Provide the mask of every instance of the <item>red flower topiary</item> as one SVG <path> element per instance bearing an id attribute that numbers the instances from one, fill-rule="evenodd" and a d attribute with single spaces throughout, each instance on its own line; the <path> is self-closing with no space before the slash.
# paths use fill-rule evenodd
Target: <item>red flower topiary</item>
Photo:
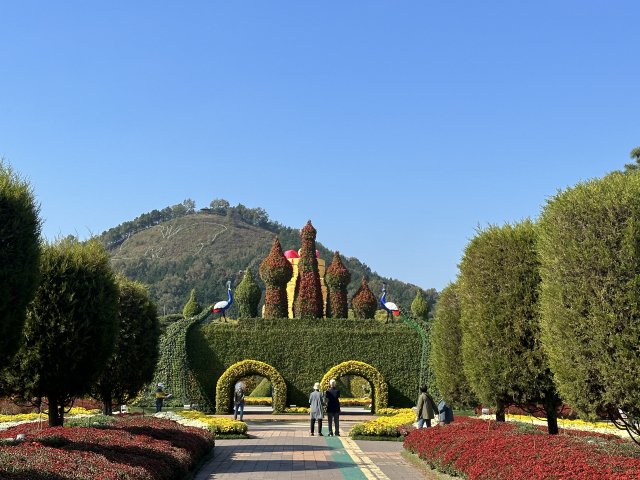
<path id="1" fill-rule="evenodd" d="M 351 280 L 351 275 L 349 271 L 343 264 L 338 251 L 336 251 L 332 262 L 326 271 L 325 276 L 325 282 L 329 290 L 327 302 L 327 317 L 334 318 L 348 318 L 347 287 Z"/>
<path id="2" fill-rule="evenodd" d="M 362 276 L 362 283 L 360 287 L 351 299 L 351 304 L 355 318 L 362 318 L 373 319 L 378 305 L 378 300 L 368 287 L 368 283 L 366 277 Z"/>
<path id="3" fill-rule="evenodd" d="M 315 240 L 317 232 L 309 220 L 301 232 L 302 244 L 298 266 L 298 273 L 294 306 L 294 313 L 296 318 L 323 318 L 324 303 L 322 293 L 317 261 Z"/>
<path id="4" fill-rule="evenodd" d="M 273 318 L 288 318 L 288 304 L 287 299 L 286 286 L 293 274 L 293 267 L 284 255 L 278 237 L 276 236 L 269 254 L 263 261 L 259 268 L 260 275 L 266 286 L 264 317 Z"/>

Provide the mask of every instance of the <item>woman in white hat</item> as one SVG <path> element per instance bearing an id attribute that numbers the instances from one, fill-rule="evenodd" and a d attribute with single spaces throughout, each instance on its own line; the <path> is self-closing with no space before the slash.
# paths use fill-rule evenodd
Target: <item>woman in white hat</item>
<path id="1" fill-rule="evenodd" d="M 316 419 L 318 422 L 318 435 L 323 437 L 322 428 L 322 420 L 324 417 L 323 411 L 324 399 L 324 395 L 319 391 L 320 385 L 319 383 L 314 383 L 314 391 L 311 393 L 309 398 L 310 410 L 311 428 L 310 435 L 314 437 L 314 429 Z"/>

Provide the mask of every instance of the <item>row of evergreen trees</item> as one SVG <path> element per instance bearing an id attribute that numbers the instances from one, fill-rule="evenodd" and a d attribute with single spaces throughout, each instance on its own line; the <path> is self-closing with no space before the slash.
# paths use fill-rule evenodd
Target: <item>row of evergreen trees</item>
<path id="1" fill-rule="evenodd" d="M 151 381 L 158 357 L 159 327 L 155 304 L 151 301 L 146 287 L 113 274 L 105 248 L 96 239 L 81 243 L 72 238 L 46 242 L 40 238 L 39 208 L 30 185 L 7 165 L 0 161 L 0 311 L 0 396 L 48 408 L 49 426 L 62 425 L 65 411 L 76 398 L 89 395 L 103 402 L 105 414 L 111 414 L 112 402 L 124 404 L 136 397 L 145 384 Z"/>
<path id="2" fill-rule="evenodd" d="M 640 172 L 614 172 L 602 178 L 582 182 L 548 199 L 537 222 L 527 219 L 518 223 L 480 227 L 465 249 L 456 281 L 444 289 L 438 302 L 432 330 L 431 362 L 439 391 L 447 401 L 466 405 L 479 402 L 497 408 L 497 420 L 504 420 L 504 407 L 512 404 L 531 409 L 538 407 L 546 413 L 550 435 L 557 432 L 557 410 L 565 402 L 585 420 L 606 415 L 634 437 L 640 435 L 640 261 Z"/>

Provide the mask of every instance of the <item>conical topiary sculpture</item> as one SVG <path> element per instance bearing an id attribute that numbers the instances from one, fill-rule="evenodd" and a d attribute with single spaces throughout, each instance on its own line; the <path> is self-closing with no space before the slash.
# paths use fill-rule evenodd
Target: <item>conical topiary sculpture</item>
<path id="1" fill-rule="evenodd" d="M 329 291 L 327 302 L 327 309 L 326 316 L 329 318 L 348 318 L 348 310 L 347 287 L 351 280 L 351 275 L 349 271 L 343 264 L 338 251 L 336 251 L 332 262 L 326 271 L 324 279 Z"/>
<path id="2" fill-rule="evenodd" d="M 253 277 L 251 269 L 247 267 L 243 279 L 236 288 L 235 292 L 235 298 L 238 303 L 239 309 L 239 318 L 256 318 L 258 315 L 258 305 L 262 296 L 262 292 L 260 288 L 256 283 Z"/>
<path id="3" fill-rule="evenodd" d="M 293 267 L 284 255 L 278 237 L 276 236 L 269 254 L 264 260 L 259 268 L 259 272 L 262 279 L 266 284 L 265 307 L 263 316 L 269 318 L 288 318 L 288 304 L 287 299 L 286 286 L 293 274 Z"/>
<path id="4" fill-rule="evenodd" d="M 202 312 L 203 308 L 198 302 L 196 298 L 196 293 L 194 288 L 191 292 L 190 300 L 187 303 L 183 309 L 183 316 L 186 318 L 190 318 Z"/>
<path id="5" fill-rule="evenodd" d="M 316 230 L 309 220 L 301 232 L 302 244 L 298 266 L 298 273 L 294 309 L 294 317 L 299 318 L 315 319 L 323 317 L 324 303 L 319 275 L 315 241 L 316 237 Z"/>
<path id="6" fill-rule="evenodd" d="M 420 319 L 424 321 L 428 321 L 428 317 L 430 308 L 429 304 L 425 298 L 422 289 L 418 288 L 416 296 L 411 305 L 411 309 L 414 315 Z"/>
<path id="7" fill-rule="evenodd" d="M 362 318 L 373 319 L 377 308 L 378 300 L 368 287 L 368 283 L 366 277 L 362 276 L 362 284 L 352 298 L 351 304 L 355 318 Z"/>

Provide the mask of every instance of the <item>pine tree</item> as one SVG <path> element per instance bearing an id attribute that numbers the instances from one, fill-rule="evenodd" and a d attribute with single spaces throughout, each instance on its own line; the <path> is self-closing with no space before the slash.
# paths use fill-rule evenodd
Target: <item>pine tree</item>
<path id="1" fill-rule="evenodd" d="M 351 280 L 351 274 L 347 268 L 343 265 L 338 251 L 335 251 L 332 263 L 326 271 L 325 276 L 325 282 L 329 290 L 327 301 L 327 310 L 326 314 L 327 318 L 348 318 L 348 307 L 347 288 Z"/>
<path id="2" fill-rule="evenodd" d="M 373 319 L 378 305 L 378 300 L 369 288 L 366 277 L 363 276 L 361 285 L 352 298 L 351 303 L 354 315 L 357 318 Z"/>
<path id="3" fill-rule="evenodd" d="M 309 220 L 301 232 L 302 244 L 300 259 L 298 265 L 298 274 L 296 288 L 296 295 L 294 303 L 294 313 L 296 318 L 301 318 L 314 319 L 323 317 L 324 303 L 322 293 L 317 261 L 315 240 L 317 232 Z"/>
<path id="4" fill-rule="evenodd" d="M 287 284 L 293 275 L 293 267 L 284 255 L 281 245 L 276 235 L 269 255 L 263 261 L 259 268 L 259 272 L 262 279 L 266 285 L 266 290 L 263 316 L 267 318 L 288 318 L 288 305 L 286 289 Z"/>
<path id="5" fill-rule="evenodd" d="M 196 297 L 196 293 L 195 289 L 192 289 L 190 299 L 187 303 L 183 309 L 183 316 L 186 318 L 190 318 L 201 313 L 203 308 L 198 302 Z"/>
<path id="6" fill-rule="evenodd" d="M 256 318 L 258 315 L 258 305 L 262 295 L 262 291 L 255 281 L 252 274 L 251 268 L 248 267 L 245 272 L 244 278 L 236 288 L 234 293 L 239 307 L 239 318 Z"/>
<path id="7" fill-rule="evenodd" d="M 428 321 L 430 307 L 424 296 L 422 289 L 418 288 L 416 294 L 416 296 L 411 305 L 411 310 L 416 317 L 425 322 Z"/>

